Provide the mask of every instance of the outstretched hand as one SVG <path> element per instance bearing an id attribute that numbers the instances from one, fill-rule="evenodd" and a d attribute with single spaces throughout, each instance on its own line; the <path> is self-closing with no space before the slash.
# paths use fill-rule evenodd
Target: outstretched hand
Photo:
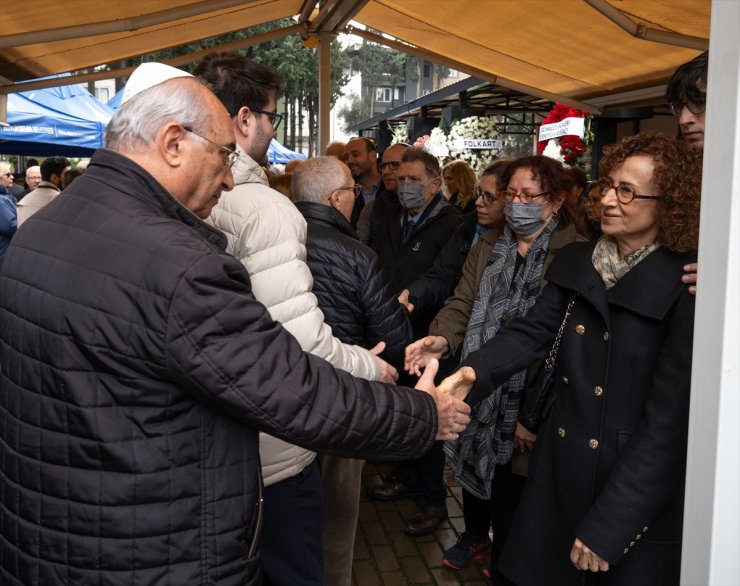
<path id="1" fill-rule="evenodd" d="M 432 359 L 414 387 L 430 394 L 434 400 L 437 410 L 438 424 L 437 433 L 435 439 L 443 441 L 450 440 L 456 440 L 469 422 L 470 407 L 460 399 L 454 396 L 453 392 L 467 393 L 474 380 L 475 375 L 471 368 L 463 369 L 457 372 L 466 371 L 461 374 L 456 373 L 446 379 L 439 388 L 434 386 L 434 380 L 439 368 L 439 363 L 436 359 Z M 444 391 L 443 384 L 450 393 Z M 466 384 L 468 389 L 464 391 Z"/>
<path id="2" fill-rule="evenodd" d="M 465 400 L 475 382 L 476 378 L 475 372 L 470 366 L 466 366 L 459 369 L 449 376 L 444 379 L 437 388 L 441 391 L 461 400 Z"/>
<path id="3" fill-rule="evenodd" d="M 379 371 L 378 380 L 385 383 L 394 384 L 398 379 L 398 372 L 393 366 L 378 356 L 385 350 L 386 344 L 382 341 L 368 351 L 373 355 Z"/>
<path id="4" fill-rule="evenodd" d="M 406 347 L 405 352 L 404 369 L 410 374 L 420 376 L 422 368 L 426 367 L 431 359 L 440 359 L 448 349 L 449 345 L 446 339 L 441 336 L 427 336 L 424 338 L 420 339 Z"/>

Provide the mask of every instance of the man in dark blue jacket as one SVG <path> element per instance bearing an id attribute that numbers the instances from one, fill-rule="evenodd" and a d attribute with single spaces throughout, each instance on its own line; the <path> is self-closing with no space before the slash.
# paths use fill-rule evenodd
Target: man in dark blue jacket
<path id="1" fill-rule="evenodd" d="M 407 148 L 403 153 L 398 173 L 398 199 L 384 207 L 377 240 L 373 241 L 372 245 L 391 281 L 391 288 L 397 296 L 412 282 L 425 274 L 461 222 L 461 212 L 446 201 L 441 190 L 442 182 L 438 160 L 432 154 L 421 149 Z M 418 496 L 418 510 L 403 529 L 409 536 L 420 536 L 432 533 L 447 516 L 445 485 L 443 481 L 444 457 L 441 444 L 437 444 L 420 459 L 403 462 L 396 476 L 383 485 L 368 489 L 368 497 L 379 500 L 393 500 Z M 431 321 L 440 307 L 441 305 L 413 311 L 410 316 L 415 340 L 426 335 Z"/>

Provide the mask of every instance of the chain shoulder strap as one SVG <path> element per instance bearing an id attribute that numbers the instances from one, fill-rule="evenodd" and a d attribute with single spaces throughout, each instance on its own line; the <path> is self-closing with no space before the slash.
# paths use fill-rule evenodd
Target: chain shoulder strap
<path id="1" fill-rule="evenodd" d="M 559 329 L 552 347 L 545 363 L 545 370 L 552 370 L 556 361 L 561 341 L 567 322 L 571 316 L 577 294 L 573 293 L 570 297 L 565 313 L 564 317 Z"/>

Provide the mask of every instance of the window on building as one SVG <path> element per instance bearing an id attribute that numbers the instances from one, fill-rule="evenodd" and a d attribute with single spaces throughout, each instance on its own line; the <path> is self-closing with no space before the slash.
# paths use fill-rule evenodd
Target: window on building
<path id="1" fill-rule="evenodd" d="M 109 95 L 109 89 L 106 87 L 95 87 L 95 96 L 100 102 L 104 103 L 108 102 L 110 98 Z"/>
<path id="2" fill-rule="evenodd" d="M 392 90 L 391 88 L 376 88 L 376 98 L 375 98 L 377 102 L 391 102 Z"/>
<path id="3" fill-rule="evenodd" d="M 423 77 L 428 78 L 431 76 L 431 66 L 429 63 L 425 63 L 423 69 Z"/>

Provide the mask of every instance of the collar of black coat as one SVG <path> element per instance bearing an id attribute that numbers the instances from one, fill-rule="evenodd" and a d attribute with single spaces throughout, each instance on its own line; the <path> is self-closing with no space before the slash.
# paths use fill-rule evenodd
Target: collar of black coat
<path id="1" fill-rule="evenodd" d="M 144 201 L 154 206 L 162 213 L 191 227 L 204 238 L 221 249 L 225 251 L 227 242 L 224 235 L 204 222 L 186 208 L 178 201 L 148 172 L 132 160 L 114 151 L 106 149 L 98 149 L 94 154 L 87 169 L 83 175 L 96 180 L 128 196 Z M 78 180 L 80 188 L 86 183 Z"/>
<path id="2" fill-rule="evenodd" d="M 570 244 L 562 249 L 548 271 L 546 278 L 551 283 L 573 291 L 584 297 L 601 312 L 608 324 L 608 305 L 618 306 L 648 318 L 662 320 L 681 294 L 689 295 L 687 285 L 681 281 L 684 265 L 696 260 L 696 252 L 681 253 L 675 252 L 663 247 L 659 248 L 635 266 L 611 288 L 607 291 L 591 260 L 595 242 Z"/>
<path id="3" fill-rule="evenodd" d="M 296 207 L 304 217 L 308 224 L 321 224 L 329 226 L 338 230 L 342 233 L 355 239 L 359 240 L 358 236 L 344 216 L 337 210 L 333 207 L 318 203 L 312 202 L 296 202 Z"/>

